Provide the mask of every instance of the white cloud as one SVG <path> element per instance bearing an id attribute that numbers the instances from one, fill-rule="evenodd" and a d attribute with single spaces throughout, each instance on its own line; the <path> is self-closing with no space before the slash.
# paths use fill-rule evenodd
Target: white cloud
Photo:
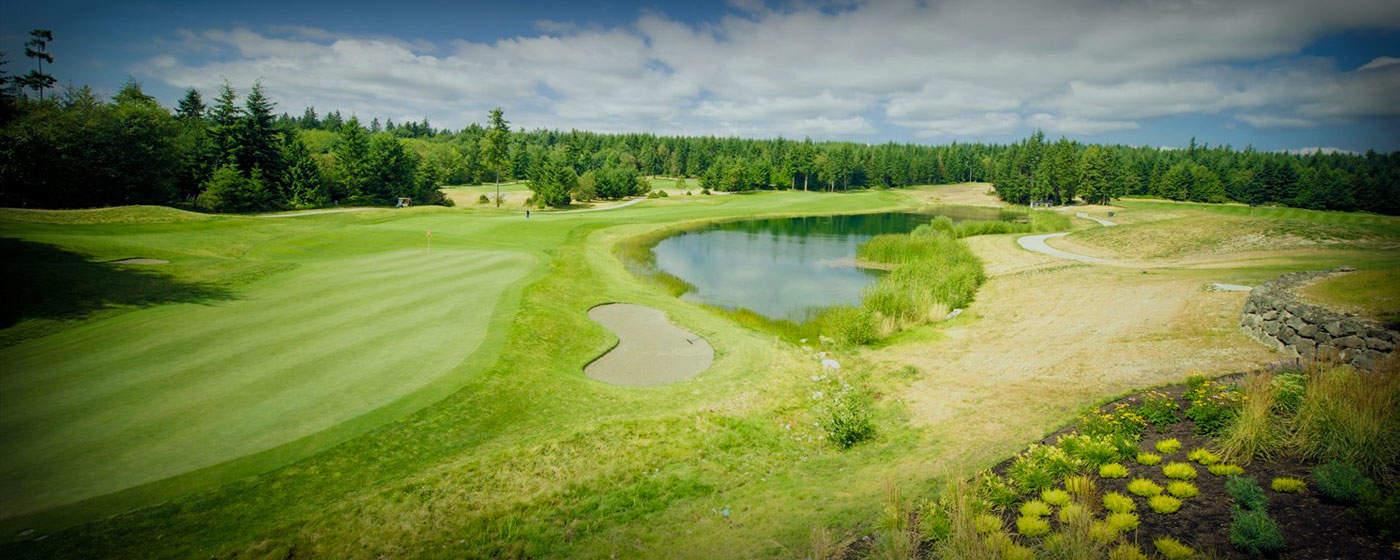
<path id="1" fill-rule="evenodd" d="M 1357 155 L 1360 152 L 1334 147 L 1325 147 L 1311 146 L 1281 150 L 1277 152 L 1297 155 L 1311 155 L 1320 152 L 1324 154 L 1333 154 L 1337 153 Z"/>
<path id="2" fill-rule="evenodd" d="M 175 86 L 213 89 L 226 78 L 241 88 L 260 79 L 285 110 L 296 113 L 306 104 L 398 119 L 430 117 L 437 125 L 458 126 L 481 119 L 487 108 L 500 105 L 518 126 L 773 136 L 856 137 L 875 135 L 969 138 L 1001 137 L 1039 127 L 1056 134 L 1091 135 L 1140 128 L 1142 120 L 1183 115 L 1215 115 L 1261 128 L 1310 127 L 1373 117 L 1400 116 L 1400 65 L 1394 57 L 1379 57 L 1354 72 L 1341 71 L 1329 60 L 1299 56 L 1297 51 L 1321 35 L 1359 27 L 1400 26 L 1400 12 L 1387 1 L 1357 0 L 1342 9 L 1300 0 L 1209 3 L 1178 1 L 1131 3 L 1091 0 L 1071 3 L 890 0 L 830 7 L 801 3 L 770 10 L 763 2 L 732 1 L 732 14 L 710 23 L 688 25 L 656 12 L 642 12 L 632 25 L 604 29 L 548 20 L 534 22 L 543 35 L 511 37 L 488 43 L 460 41 L 431 45 L 415 38 L 353 36 L 304 27 L 210 29 L 178 32 L 166 41 L 178 45 L 133 70 Z"/>

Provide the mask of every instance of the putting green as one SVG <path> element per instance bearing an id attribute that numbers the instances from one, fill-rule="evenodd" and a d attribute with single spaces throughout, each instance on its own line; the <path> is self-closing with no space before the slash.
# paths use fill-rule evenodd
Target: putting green
<path id="1" fill-rule="evenodd" d="M 230 301 L 163 305 L 133 311 L 0 349 L 6 372 L 0 379 L 5 405 L 0 408 L 0 479 L 0 517 L 9 517 L 154 481 L 266 450 L 316 433 L 388 405 L 448 374 L 479 348 L 502 292 L 534 268 L 537 259 L 514 251 L 435 250 L 394 250 L 360 257 L 326 259 L 251 284 Z"/>

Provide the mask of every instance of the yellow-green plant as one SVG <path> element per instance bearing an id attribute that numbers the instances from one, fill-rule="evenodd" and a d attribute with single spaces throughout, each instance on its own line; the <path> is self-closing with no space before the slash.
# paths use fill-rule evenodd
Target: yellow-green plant
<path id="1" fill-rule="evenodd" d="M 1070 477 L 1065 479 L 1064 484 L 1065 489 L 1074 497 L 1083 500 L 1093 495 L 1095 491 L 1095 485 L 1093 481 L 1089 476 L 1081 476 Z"/>
<path id="2" fill-rule="evenodd" d="M 1148 556 L 1142 552 L 1140 548 L 1136 545 L 1131 543 L 1123 543 L 1113 549 L 1109 554 L 1109 560 L 1149 560 Z"/>
<path id="3" fill-rule="evenodd" d="M 1110 463 L 1101 466 L 1099 469 L 1099 476 L 1102 478 L 1109 479 L 1126 478 L 1129 473 L 1126 467 L 1118 463 Z"/>
<path id="4" fill-rule="evenodd" d="M 958 558 L 999 558 L 1005 560 L 1033 560 L 1034 555 L 1031 549 L 1019 544 L 1008 534 L 1004 532 L 998 532 L 986 536 L 983 541 L 983 548 L 975 555 L 953 555 L 949 557 Z"/>
<path id="5" fill-rule="evenodd" d="M 1220 462 L 1220 457 L 1204 448 L 1196 448 L 1187 455 L 1188 460 L 1196 462 L 1204 466 L 1212 465 Z"/>
<path id="6" fill-rule="evenodd" d="M 1021 505 L 1019 511 L 1022 516 L 1041 517 L 1048 515 L 1052 512 L 1052 508 L 1047 504 L 1040 500 L 1030 500 Z"/>
<path id="7" fill-rule="evenodd" d="M 1151 466 L 1159 464 L 1162 460 L 1161 456 L 1153 453 L 1141 452 L 1136 456 L 1136 462 L 1142 465 Z"/>
<path id="8" fill-rule="evenodd" d="M 1172 479 L 1181 480 L 1194 480 L 1197 476 L 1197 470 L 1188 463 L 1173 462 L 1162 467 L 1162 471 L 1165 476 Z"/>
<path id="9" fill-rule="evenodd" d="M 1221 463 L 1220 464 L 1210 465 L 1207 470 L 1212 474 L 1218 476 L 1236 476 L 1244 473 L 1244 469 L 1237 465 Z"/>
<path id="10" fill-rule="evenodd" d="M 1050 532 L 1050 525 L 1049 521 L 1041 517 L 1035 516 L 1022 516 L 1017 519 L 1016 524 L 1018 533 L 1027 538 L 1037 538 L 1045 535 Z"/>
<path id="11" fill-rule="evenodd" d="M 1161 494 L 1163 488 L 1150 480 L 1143 478 L 1138 478 L 1129 482 L 1127 486 L 1128 491 L 1136 495 L 1146 497 L 1152 497 Z"/>
<path id="12" fill-rule="evenodd" d="M 1355 465 L 1365 474 L 1373 477 L 1383 474 L 1400 460 L 1400 385 L 1400 371 L 1393 360 L 1389 365 L 1363 375 L 1346 365 L 1308 374 L 1306 391 L 1293 423 L 1296 428 L 1293 444 L 1304 457 L 1322 462 L 1337 461 Z"/>
<path id="13" fill-rule="evenodd" d="M 1171 481 L 1166 488 L 1167 493 L 1178 498 L 1190 498 L 1199 495 L 1199 490 L 1193 483 L 1182 481 Z"/>
<path id="14" fill-rule="evenodd" d="M 1276 393 L 1271 373 L 1248 375 L 1242 384 L 1244 402 L 1238 417 L 1226 428 L 1221 443 L 1222 455 L 1228 460 L 1247 464 L 1254 458 L 1269 458 L 1286 443 L 1286 430 L 1275 411 Z"/>
<path id="15" fill-rule="evenodd" d="M 1098 521 L 1091 524 L 1088 531 L 1089 538 L 1101 544 L 1108 544 L 1114 542 L 1118 537 L 1121 532 L 1105 521 Z"/>
<path id="16" fill-rule="evenodd" d="M 1103 505 L 1108 511 L 1118 513 L 1125 513 L 1135 511 L 1135 503 L 1132 499 L 1117 492 L 1109 492 L 1102 497 Z"/>
<path id="17" fill-rule="evenodd" d="M 1108 515 L 1105 520 L 1107 524 L 1119 532 L 1126 532 L 1134 530 L 1139 526 L 1139 519 L 1136 514 L 1128 512 L 1119 512 Z"/>
<path id="18" fill-rule="evenodd" d="M 1047 489 L 1041 493 L 1041 500 L 1048 504 L 1056 506 L 1063 506 L 1069 503 L 1071 498 L 1069 493 L 1061 489 Z"/>
<path id="19" fill-rule="evenodd" d="M 1155 447 L 1156 450 L 1164 455 L 1171 455 L 1180 449 L 1181 445 L 1180 441 L 1174 438 L 1170 438 L 1156 442 Z"/>
<path id="20" fill-rule="evenodd" d="M 1149 498 L 1148 503 L 1150 509 L 1159 514 L 1168 514 L 1176 512 L 1181 506 L 1181 500 L 1171 496 L 1165 495 L 1159 495 Z"/>
<path id="21" fill-rule="evenodd" d="M 1162 556 L 1168 560 L 1179 560 L 1189 558 L 1195 554 L 1194 550 L 1171 537 L 1159 537 L 1153 541 L 1155 547 Z"/>
<path id="22" fill-rule="evenodd" d="M 975 519 L 974 524 L 976 532 L 980 534 L 988 534 L 1001 530 L 1003 526 L 1001 518 L 995 515 L 987 514 L 979 514 Z"/>
<path id="23" fill-rule="evenodd" d="M 1290 493 L 1295 493 L 1303 491 L 1306 487 L 1306 483 L 1302 480 L 1296 478 L 1280 477 L 1272 480 L 1271 487 L 1275 492 Z"/>
<path id="24" fill-rule="evenodd" d="M 1061 523 L 1069 523 L 1081 516 L 1089 514 L 1084 506 L 1078 503 L 1070 503 L 1061 508 L 1058 514 L 1058 517 Z"/>

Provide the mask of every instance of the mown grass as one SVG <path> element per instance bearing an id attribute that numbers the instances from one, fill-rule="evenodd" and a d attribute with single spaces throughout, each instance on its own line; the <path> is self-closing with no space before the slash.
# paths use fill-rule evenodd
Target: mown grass
<path id="1" fill-rule="evenodd" d="M 1362 270 L 1325 278 L 1301 288 L 1298 292 L 1304 298 L 1329 307 L 1348 310 L 1387 324 L 1400 324 L 1400 268 L 1387 268 L 1379 270 Z"/>

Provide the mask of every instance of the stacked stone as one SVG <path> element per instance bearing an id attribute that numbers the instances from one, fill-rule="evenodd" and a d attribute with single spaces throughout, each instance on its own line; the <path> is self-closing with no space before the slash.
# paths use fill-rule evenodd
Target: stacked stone
<path id="1" fill-rule="evenodd" d="M 1342 313 L 1300 301 L 1292 291 L 1297 286 L 1325 276 L 1352 270 L 1344 267 L 1333 270 L 1286 274 L 1251 291 L 1241 316 L 1241 326 L 1250 335 L 1265 344 L 1288 354 L 1306 360 L 1322 359 L 1339 361 L 1364 369 L 1375 366 L 1400 343 L 1400 334 L 1374 321 L 1347 313 Z"/>

